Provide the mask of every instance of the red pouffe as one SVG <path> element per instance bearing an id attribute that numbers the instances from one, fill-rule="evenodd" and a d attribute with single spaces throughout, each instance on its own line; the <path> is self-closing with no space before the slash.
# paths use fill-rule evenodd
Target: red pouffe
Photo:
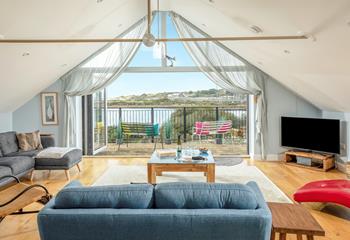
<path id="1" fill-rule="evenodd" d="M 296 191 L 293 196 L 295 201 L 300 202 L 311 202 L 334 203 L 342 205 L 350 208 L 350 181 L 341 179 L 342 180 L 324 180 L 312 182 L 308 183 Z"/>

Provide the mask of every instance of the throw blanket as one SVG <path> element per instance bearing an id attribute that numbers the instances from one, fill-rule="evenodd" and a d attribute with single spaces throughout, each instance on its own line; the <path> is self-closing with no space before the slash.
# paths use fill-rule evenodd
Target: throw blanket
<path id="1" fill-rule="evenodd" d="M 54 147 L 50 147 L 41 151 L 37 154 L 36 158 L 48 158 L 57 159 L 61 158 L 66 154 L 70 152 L 76 148 L 70 148 Z"/>

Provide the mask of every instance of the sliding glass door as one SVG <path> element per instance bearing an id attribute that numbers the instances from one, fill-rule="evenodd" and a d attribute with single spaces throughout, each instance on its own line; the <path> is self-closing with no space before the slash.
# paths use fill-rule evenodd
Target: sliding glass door
<path id="1" fill-rule="evenodd" d="M 93 121 L 93 125 L 92 123 L 93 129 L 93 151 L 95 152 L 99 150 L 107 145 L 107 140 L 106 119 L 106 92 L 107 91 L 103 90 L 92 95 L 92 101 Z"/>

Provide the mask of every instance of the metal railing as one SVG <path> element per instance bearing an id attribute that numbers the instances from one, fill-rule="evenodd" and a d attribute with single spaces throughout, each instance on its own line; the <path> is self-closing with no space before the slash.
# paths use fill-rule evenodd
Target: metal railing
<path id="1" fill-rule="evenodd" d="M 162 135 L 166 131 L 165 126 L 171 127 L 171 137 L 174 141 L 179 134 L 182 135 L 184 141 L 190 140 L 195 122 L 202 121 L 207 121 L 232 120 L 232 131 L 235 136 L 240 139 L 241 142 L 247 142 L 248 130 L 247 124 L 248 116 L 248 112 L 246 108 L 214 107 L 124 107 L 112 108 L 107 109 L 107 114 L 108 140 L 111 143 L 115 143 L 116 137 L 116 130 L 120 122 L 149 123 L 158 124 Z"/>

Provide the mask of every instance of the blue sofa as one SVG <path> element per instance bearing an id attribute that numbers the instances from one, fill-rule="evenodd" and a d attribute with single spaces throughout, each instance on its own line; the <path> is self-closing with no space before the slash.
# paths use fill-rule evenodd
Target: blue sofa
<path id="1" fill-rule="evenodd" d="M 105 239 L 124 240 L 211 240 L 215 239 L 222 240 L 270 240 L 271 224 L 271 213 L 256 183 L 251 181 L 245 185 L 241 184 L 176 183 L 165 183 L 154 186 L 147 184 L 136 184 L 113 186 L 84 187 L 78 182 L 72 182 L 58 193 L 56 197 L 49 202 L 38 215 L 38 223 L 40 234 L 42 240 L 91 240 Z"/>

